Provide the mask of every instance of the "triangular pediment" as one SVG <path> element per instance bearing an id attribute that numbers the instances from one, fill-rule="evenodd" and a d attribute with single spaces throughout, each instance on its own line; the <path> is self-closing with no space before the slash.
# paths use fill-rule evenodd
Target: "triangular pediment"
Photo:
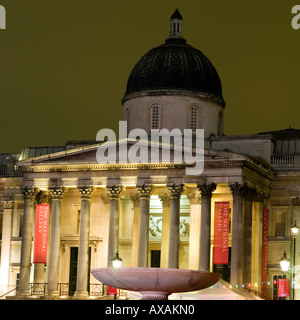
<path id="1" fill-rule="evenodd" d="M 49 165 L 70 164 L 68 165 L 77 164 L 95 164 L 99 163 L 97 156 L 98 148 L 113 148 L 113 143 L 115 143 L 115 153 L 116 163 L 125 162 L 123 157 L 127 158 L 127 162 L 133 162 L 128 158 L 137 150 L 143 147 L 150 160 L 152 148 L 148 142 L 141 142 L 137 145 L 136 141 L 123 140 L 116 142 L 111 142 L 104 147 L 104 143 L 100 143 L 88 146 L 61 151 L 35 157 L 20 161 L 18 164 L 20 167 Z M 227 161 L 234 160 L 245 160 L 245 156 L 238 154 L 208 149 L 202 149 L 204 161 L 218 161 L 223 160 Z M 174 154 L 179 150 L 183 151 L 179 148 L 165 144 L 158 144 L 160 145 L 155 147 L 159 148 L 159 161 L 161 161 L 163 152 L 170 152 L 170 162 L 172 162 L 174 158 Z M 189 148 L 194 151 L 193 152 L 194 157 L 196 154 L 196 149 Z M 140 161 L 140 163 L 147 163 L 148 161 Z M 123 156 L 121 156 L 121 150 L 123 150 Z M 141 154 L 141 151 L 137 152 Z M 124 151 L 126 155 L 124 157 Z"/>

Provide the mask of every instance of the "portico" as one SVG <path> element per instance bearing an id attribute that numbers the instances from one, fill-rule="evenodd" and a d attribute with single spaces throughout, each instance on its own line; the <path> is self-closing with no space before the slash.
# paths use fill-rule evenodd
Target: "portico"
<path id="1" fill-rule="evenodd" d="M 122 257 L 124 266 L 151 266 L 151 250 L 160 251 L 160 267 L 213 270 L 212 260 L 214 211 L 214 202 L 229 201 L 231 212 L 231 227 L 229 235 L 229 245 L 231 249 L 231 284 L 242 283 L 260 277 L 261 270 L 257 270 L 261 257 L 252 255 L 251 243 L 261 242 L 261 229 L 260 222 L 263 204 L 267 197 L 273 170 L 254 161 L 249 157 L 221 151 L 205 152 L 205 169 L 201 176 L 185 176 L 185 165 L 164 164 L 146 165 L 133 164 L 103 165 L 96 164 L 94 156 L 98 145 L 93 145 L 83 150 L 74 149 L 61 153 L 34 158 L 20 163 L 24 171 L 24 215 L 23 234 L 32 234 L 33 226 L 34 208 L 37 192 L 41 191 L 50 195 L 50 235 L 48 245 L 48 255 L 45 273 L 49 296 L 58 295 L 58 283 L 65 283 L 69 282 L 71 248 L 78 247 L 76 291 L 74 297 L 81 298 L 88 296 L 88 277 L 90 268 L 110 266 L 112 258 L 117 249 Z M 27 295 L 31 275 L 34 271 L 34 266 L 30 263 L 32 242 L 30 235 L 22 244 L 19 295 Z M 250 218 L 255 216 L 256 223 Z M 64 159 L 68 159 L 67 167 Z"/>

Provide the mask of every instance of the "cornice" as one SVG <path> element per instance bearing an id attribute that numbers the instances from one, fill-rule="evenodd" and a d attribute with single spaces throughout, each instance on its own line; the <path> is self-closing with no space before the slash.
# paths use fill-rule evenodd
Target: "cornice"
<path id="1" fill-rule="evenodd" d="M 135 170 L 146 169 L 180 169 L 185 168 L 190 166 L 186 164 L 173 164 L 175 163 L 167 164 L 133 164 L 129 163 L 123 164 L 96 164 L 75 164 L 73 165 L 57 164 L 38 166 L 30 166 L 22 168 L 23 172 L 51 172 L 74 171 L 89 171 L 94 170 L 94 171 L 117 170 L 130 170 L 137 169 Z"/>

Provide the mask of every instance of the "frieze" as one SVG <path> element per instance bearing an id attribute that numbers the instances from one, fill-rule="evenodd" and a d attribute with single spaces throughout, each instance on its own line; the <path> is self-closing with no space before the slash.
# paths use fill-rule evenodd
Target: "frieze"
<path id="1" fill-rule="evenodd" d="M 156 240 L 160 240 L 162 236 L 162 224 L 163 218 L 150 215 L 149 218 L 149 236 L 150 240 L 154 241 Z M 190 230 L 190 217 L 180 217 L 179 220 L 179 232 L 181 240 L 187 239 L 188 236 L 189 238 Z"/>

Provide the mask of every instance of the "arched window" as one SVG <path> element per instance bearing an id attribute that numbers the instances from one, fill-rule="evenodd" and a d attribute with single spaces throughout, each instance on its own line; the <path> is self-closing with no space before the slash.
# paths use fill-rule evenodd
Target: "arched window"
<path id="1" fill-rule="evenodd" d="M 223 117 L 222 112 L 219 112 L 218 125 L 218 136 L 222 136 L 223 132 Z"/>
<path id="2" fill-rule="evenodd" d="M 159 106 L 157 105 L 153 105 L 151 108 L 151 129 L 159 129 Z"/>
<path id="3" fill-rule="evenodd" d="M 198 127 L 198 118 L 199 110 L 197 106 L 192 106 L 190 109 L 190 127 L 193 131 L 197 129 Z"/>
<path id="4" fill-rule="evenodd" d="M 130 129 L 130 113 L 129 108 L 126 108 L 125 113 L 125 121 L 127 121 L 127 136 L 128 136 Z"/>

